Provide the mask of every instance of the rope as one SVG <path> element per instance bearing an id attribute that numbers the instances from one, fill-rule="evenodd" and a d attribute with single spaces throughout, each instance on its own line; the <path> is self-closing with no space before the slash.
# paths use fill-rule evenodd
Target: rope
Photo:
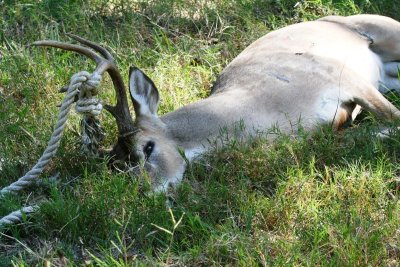
<path id="1" fill-rule="evenodd" d="M 34 167 L 22 177 L 10 185 L 0 190 L 0 199 L 9 193 L 15 193 L 31 185 L 47 165 L 58 149 L 63 130 L 76 95 L 79 93 L 79 98 L 76 109 L 78 113 L 83 113 L 86 118 L 94 118 L 101 113 L 102 105 L 98 99 L 92 99 L 97 93 L 97 88 L 101 80 L 101 75 L 95 73 L 91 74 L 85 71 L 73 74 L 66 95 L 60 108 L 58 119 L 47 147 Z M 20 221 L 22 218 L 22 213 L 27 213 L 34 212 L 37 208 L 27 207 L 14 212 L 0 219 L 0 226 L 14 222 Z"/>
<path id="2" fill-rule="evenodd" d="M 4 226 L 13 224 L 17 223 L 21 221 L 23 217 L 23 214 L 27 214 L 32 213 L 38 210 L 39 208 L 39 206 L 29 206 L 13 212 L 6 216 L 0 219 L 0 227 L 4 227 Z"/>
<path id="3" fill-rule="evenodd" d="M 94 96 L 98 95 L 97 88 L 100 82 L 101 76 L 99 75 L 82 85 L 79 95 L 79 99 L 76 104 L 75 108 L 77 112 L 83 115 L 83 118 L 81 122 L 81 148 L 82 152 L 88 155 L 94 156 L 98 156 L 98 150 L 101 142 L 104 138 L 105 134 L 100 122 L 96 117 L 101 114 L 103 107 L 100 100 Z"/>

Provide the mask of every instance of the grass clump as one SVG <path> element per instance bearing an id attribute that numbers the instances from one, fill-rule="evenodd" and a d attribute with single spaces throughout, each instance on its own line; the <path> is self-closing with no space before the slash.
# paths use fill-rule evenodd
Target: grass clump
<path id="1" fill-rule="evenodd" d="M 315 265 L 328 266 L 397 266 L 400 260 L 399 193 L 399 133 L 395 130 L 387 140 L 378 140 L 374 135 L 377 123 L 367 118 L 354 127 L 337 133 L 325 127 L 312 134 L 304 133 L 295 138 L 278 134 L 274 142 L 267 142 L 265 134 L 243 141 L 233 141 L 223 148 L 218 147 L 188 167 L 183 184 L 177 188 L 170 208 L 166 207 L 167 196 L 149 195 L 135 178 L 124 173 L 112 173 L 105 164 L 78 154 L 79 117 L 71 115 L 60 149 L 44 177 L 60 172 L 58 183 L 47 181 L 16 196 L 8 196 L 0 202 L 0 217 L 29 203 L 42 203 L 39 212 L 22 223 L 8 228 L 0 234 L 0 266 L 40 266 L 44 264 L 67 266 L 152 266 L 156 265 L 223 266 L 227 265 L 250 266 Z M 0 163 L 0 187 L 8 185 L 26 172 L 35 163 L 47 144 L 62 97 L 57 90 L 68 83 L 71 75 L 83 69 L 92 70 L 94 64 L 81 56 L 56 50 L 28 47 L 34 40 L 49 39 L 68 41 L 63 33 L 72 32 L 104 45 L 113 53 L 123 76 L 127 78 L 129 66 L 135 65 L 146 71 L 160 89 L 161 96 L 160 113 L 164 114 L 208 95 L 212 84 L 223 67 L 251 42 L 271 30 L 296 22 L 310 20 L 333 14 L 379 13 L 399 19 L 399 8 L 394 0 L 376 2 L 349 0 L 325 1 L 264 0 L 226 1 L 114 1 L 92 0 L 58 1 L 26 1 L 0 1 L 0 28 Z M 104 113 L 101 120 L 108 133 L 106 146 L 115 141 L 116 131 L 113 119 Z M 106 78 L 103 82 L 101 98 L 111 104 L 114 100 L 111 82 Z"/>

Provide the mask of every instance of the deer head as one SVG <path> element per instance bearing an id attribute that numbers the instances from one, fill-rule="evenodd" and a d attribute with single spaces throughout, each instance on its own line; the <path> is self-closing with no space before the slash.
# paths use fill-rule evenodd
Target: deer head
<path id="1" fill-rule="evenodd" d="M 45 40 L 36 42 L 32 45 L 53 47 L 76 52 L 88 57 L 96 62 L 96 67 L 95 72 L 101 75 L 105 72 L 108 72 L 111 78 L 115 89 L 117 101 L 115 106 L 107 105 L 103 106 L 115 119 L 119 133 L 118 140 L 110 152 L 105 155 L 110 159 L 110 163 L 119 162 L 134 164 L 134 172 L 139 175 L 145 173 L 150 177 L 152 187 L 156 191 L 165 191 L 169 185 L 179 182 L 181 180 L 185 167 L 185 162 L 172 139 L 168 137 L 169 134 L 167 128 L 157 115 L 157 111 L 159 100 L 159 94 L 157 89 L 149 77 L 136 67 L 130 68 L 129 87 L 130 95 L 132 100 L 136 117 L 134 122 L 131 116 L 128 105 L 125 86 L 123 80 L 112 56 L 106 49 L 92 42 L 71 34 L 67 35 L 76 40 L 85 46 L 71 44 L 62 42 Z"/>
<path id="2" fill-rule="evenodd" d="M 149 77 L 136 67 L 131 67 L 129 76 L 129 89 L 135 112 L 136 117 L 134 125 L 136 130 L 130 140 L 131 143 L 125 146 L 129 151 L 130 162 L 141 162 L 145 170 L 150 177 L 155 191 L 165 191 L 169 185 L 178 183 L 182 178 L 185 167 L 185 161 L 178 151 L 177 146 L 171 137 L 167 127 L 157 115 L 157 111 L 159 102 L 159 94 L 157 88 Z"/>

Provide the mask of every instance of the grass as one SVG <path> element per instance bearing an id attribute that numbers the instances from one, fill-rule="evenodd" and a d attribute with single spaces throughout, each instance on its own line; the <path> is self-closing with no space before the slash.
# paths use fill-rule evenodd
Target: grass
<path id="1" fill-rule="evenodd" d="M 3 229 L 0 238 L 0 266 L 40 266 L 50 264 L 65 266 L 161 266 L 165 265 L 212 266 L 290 266 L 294 265 L 347 266 L 396 266 L 400 264 L 400 237 L 399 166 L 400 136 L 396 130 L 389 139 L 379 140 L 373 136 L 378 123 L 368 117 L 349 129 L 336 133 L 325 127 L 313 134 L 304 133 L 295 139 L 280 135 L 273 143 L 267 142 L 265 136 L 259 136 L 245 142 L 231 142 L 226 148 L 218 148 L 188 167 L 183 184 L 176 189 L 170 210 L 165 206 L 166 197 L 162 195 L 147 195 L 135 177 L 109 171 L 105 164 L 79 154 L 79 116 L 75 114 L 70 119 L 58 154 L 42 176 L 46 178 L 60 171 L 59 182 L 48 182 L 24 191 L 18 196 L 8 196 L 0 201 L 0 217 L 30 203 L 43 203 L 39 212 L 20 223 Z M 293 23 L 332 14 L 380 13 L 400 20 L 397 1 L 331 0 L 303 1 L 295 7 L 296 1 L 289 0 L 197 1 L 170 0 L 156 1 L 115 1 L 93 0 L 55 1 L 55 0 L 1 1 L 0 41 L 0 186 L 4 187 L 22 176 L 37 160 L 46 146 L 56 119 L 57 106 L 63 99 L 57 91 L 68 82 L 71 75 L 80 70 L 93 70 L 93 63 L 72 53 L 26 46 L 34 41 L 44 39 L 69 40 L 63 33 L 72 32 L 102 44 L 114 54 L 123 76 L 127 78 L 129 66 L 135 65 L 143 69 L 159 87 L 161 95 L 160 113 L 163 114 L 208 95 L 212 84 L 223 67 L 251 42 L 271 30 Z M 116 129 L 110 116 L 103 112 L 101 119 L 108 134 L 104 145 L 110 145 L 116 140 Z M 112 102 L 114 95 L 109 79 L 104 80 L 101 96 L 106 102 Z"/>

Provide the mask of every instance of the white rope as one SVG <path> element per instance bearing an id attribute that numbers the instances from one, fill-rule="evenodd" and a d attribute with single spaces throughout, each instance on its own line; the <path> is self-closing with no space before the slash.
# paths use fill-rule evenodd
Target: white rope
<path id="1" fill-rule="evenodd" d="M 98 156 L 98 149 L 101 142 L 104 138 L 105 134 L 101 126 L 100 122 L 96 117 L 101 114 L 103 107 L 100 100 L 95 97 L 98 93 L 97 89 L 99 85 L 101 79 L 101 75 L 93 75 L 91 79 L 87 83 L 83 84 L 79 94 L 79 99 L 76 104 L 75 108 L 77 112 L 83 115 L 83 118 L 81 124 L 81 149 L 85 154 L 93 156 Z"/>
<path id="2" fill-rule="evenodd" d="M 20 222 L 21 222 L 23 215 L 23 214 L 27 214 L 32 213 L 38 210 L 39 208 L 39 206 L 29 206 L 13 212 L 6 216 L 0 219 L 0 227 L 13 224 Z"/>
<path id="3" fill-rule="evenodd" d="M 96 116 L 101 113 L 102 104 L 97 100 L 91 100 L 91 97 L 97 95 L 97 88 L 101 80 L 101 75 L 94 73 L 92 75 L 84 70 L 72 76 L 66 95 L 60 109 L 58 120 L 55 126 L 54 130 L 47 147 L 34 167 L 22 177 L 10 185 L 0 190 L 0 198 L 9 193 L 15 193 L 34 183 L 36 179 L 47 165 L 58 149 L 63 130 L 68 117 L 69 112 L 77 94 L 79 93 L 79 100 L 81 100 L 78 109 L 83 110 L 83 113 L 92 116 Z M 27 207 L 17 211 L 16 211 L 0 219 L 0 225 L 15 221 L 21 220 L 23 213 L 33 212 L 35 209 Z M 89 107 L 94 107 L 91 111 Z"/>
<path id="4" fill-rule="evenodd" d="M 94 117 L 100 115 L 103 107 L 100 100 L 94 97 L 98 94 L 97 89 L 100 83 L 101 79 L 101 75 L 94 73 L 87 81 L 80 86 L 79 98 L 76 104 L 75 108 L 77 112 L 82 114 L 82 115 Z"/>

